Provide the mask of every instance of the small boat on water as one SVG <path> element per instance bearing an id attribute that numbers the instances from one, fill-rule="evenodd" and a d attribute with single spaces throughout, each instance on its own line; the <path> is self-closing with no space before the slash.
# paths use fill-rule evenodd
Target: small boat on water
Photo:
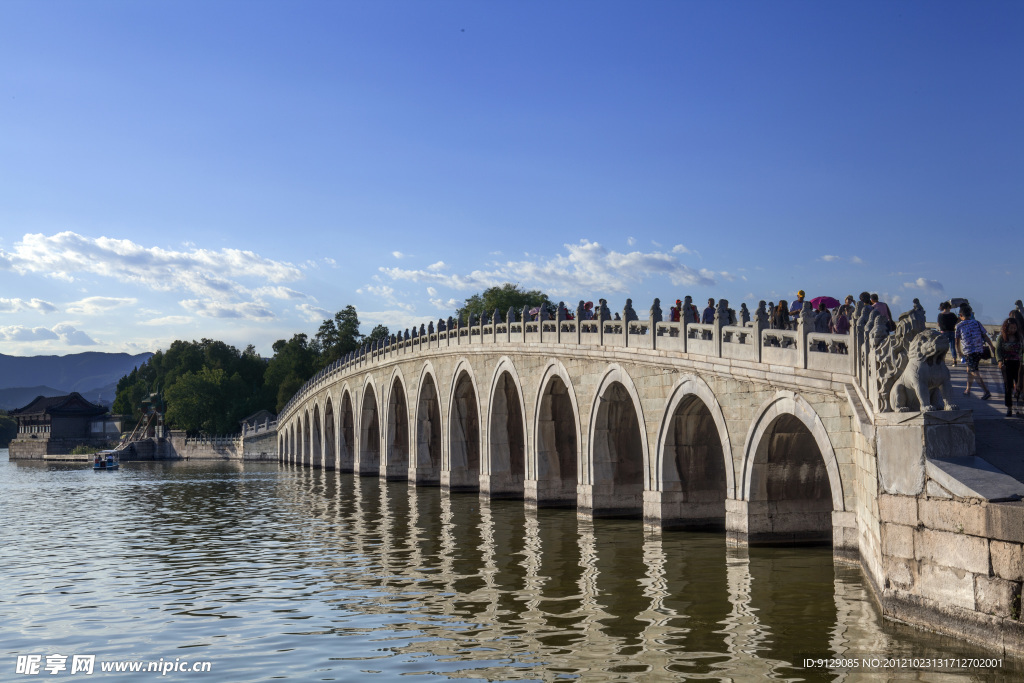
<path id="1" fill-rule="evenodd" d="M 93 464 L 94 471 L 109 470 L 119 470 L 119 460 L 117 452 L 112 450 L 103 451 L 97 452 Z"/>

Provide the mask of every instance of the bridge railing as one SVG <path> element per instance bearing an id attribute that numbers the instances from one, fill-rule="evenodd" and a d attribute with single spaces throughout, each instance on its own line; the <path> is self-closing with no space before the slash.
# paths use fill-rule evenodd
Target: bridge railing
<path id="1" fill-rule="evenodd" d="M 633 320 L 519 320 L 479 323 L 471 326 L 454 322 L 451 328 L 401 334 L 353 353 L 321 370 L 302 387 L 283 409 L 283 415 L 309 390 L 341 375 L 360 370 L 372 364 L 389 361 L 406 355 L 463 345 L 549 344 L 570 347 L 609 347 L 659 350 L 693 356 L 759 363 L 855 377 L 867 397 L 878 372 L 870 367 L 873 360 L 858 352 L 857 331 L 852 324 L 850 334 L 813 333 L 801 317 L 794 330 L 764 329 L 755 321 L 744 324 L 695 323 Z"/>

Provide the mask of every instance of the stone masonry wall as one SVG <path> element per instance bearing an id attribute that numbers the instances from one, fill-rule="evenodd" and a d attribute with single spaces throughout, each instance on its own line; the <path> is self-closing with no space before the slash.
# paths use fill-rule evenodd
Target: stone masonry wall
<path id="1" fill-rule="evenodd" d="M 980 500 L 958 499 L 946 492 L 944 497 L 881 494 L 878 499 L 881 539 L 881 557 L 886 581 L 878 587 L 883 611 L 887 616 L 962 636 L 979 644 L 1017 653 L 1024 652 L 1024 625 L 1021 621 L 1021 592 L 1024 579 L 1024 503 L 993 503 Z"/>

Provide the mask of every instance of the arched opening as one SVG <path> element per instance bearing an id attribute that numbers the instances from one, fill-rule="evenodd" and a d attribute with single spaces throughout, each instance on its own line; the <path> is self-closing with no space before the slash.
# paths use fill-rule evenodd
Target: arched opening
<path id="1" fill-rule="evenodd" d="M 702 399 L 695 395 L 689 395 L 682 399 L 672 415 L 664 437 L 662 464 L 661 518 L 663 526 L 675 526 L 694 529 L 725 530 L 727 479 L 723 447 L 717 426 L 709 408 Z"/>
<path id="2" fill-rule="evenodd" d="M 363 398 L 360 425 L 360 442 L 358 472 L 361 476 L 379 475 L 380 461 L 380 429 L 376 397 L 372 386 L 367 386 Z"/>
<path id="3" fill-rule="evenodd" d="M 441 473 L 442 430 L 439 399 L 433 377 L 427 373 L 420 390 L 417 411 L 415 467 L 415 482 L 419 485 L 439 485 Z"/>
<path id="4" fill-rule="evenodd" d="M 825 462 L 814 436 L 803 422 L 796 416 L 784 413 L 776 416 L 765 430 L 756 446 L 750 480 L 747 543 L 752 544 L 831 544 L 833 537 L 832 525 L 833 497 Z"/>
<path id="5" fill-rule="evenodd" d="M 450 475 L 448 486 L 452 491 L 479 491 L 479 467 L 480 457 L 479 414 L 476 393 L 468 372 L 462 372 L 456 382 L 451 409 L 450 434 Z"/>
<path id="6" fill-rule="evenodd" d="M 491 496 L 497 498 L 522 498 L 524 490 L 525 468 L 525 431 L 519 391 L 511 374 L 503 371 L 494 387 L 491 403 L 491 415 L 489 429 L 490 472 L 488 476 L 488 488 Z"/>
<path id="7" fill-rule="evenodd" d="M 277 441 L 277 446 L 278 462 L 281 462 L 284 454 L 284 445 L 285 439 L 284 435 L 279 435 Z"/>
<path id="8" fill-rule="evenodd" d="M 593 457 L 592 511 L 595 516 L 637 516 L 642 513 L 644 484 L 643 477 L 643 438 L 637 413 L 630 394 L 620 382 L 612 381 L 599 398 L 594 426 L 592 451 Z"/>
<path id="9" fill-rule="evenodd" d="M 315 406 L 313 412 L 312 423 L 311 466 L 315 468 L 322 468 L 322 459 L 323 455 L 322 446 L 322 431 L 319 406 Z"/>
<path id="10" fill-rule="evenodd" d="M 397 376 L 393 382 L 388 402 L 385 477 L 389 480 L 404 480 L 408 478 L 409 456 L 409 423 L 405 390 Z"/>
<path id="11" fill-rule="evenodd" d="M 301 464 L 308 467 L 311 463 L 311 443 L 310 445 L 311 438 L 310 427 L 311 427 L 309 414 L 307 411 L 302 420 L 302 460 Z"/>
<path id="12" fill-rule="evenodd" d="M 352 472 L 354 468 L 354 414 L 350 393 L 346 390 L 342 398 L 340 414 L 340 423 L 338 447 L 339 470 L 343 472 Z"/>
<path id="13" fill-rule="evenodd" d="M 578 463 L 577 418 L 569 393 L 569 389 L 561 377 L 555 375 L 548 383 L 541 398 L 537 420 L 537 466 L 535 490 L 535 499 L 538 506 L 551 507 L 574 507 L 577 503 Z"/>
<path id="14" fill-rule="evenodd" d="M 329 398 L 326 403 L 324 422 L 324 454 L 323 465 L 324 469 L 333 470 L 337 468 L 336 455 L 336 433 L 335 418 L 332 401 Z"/>

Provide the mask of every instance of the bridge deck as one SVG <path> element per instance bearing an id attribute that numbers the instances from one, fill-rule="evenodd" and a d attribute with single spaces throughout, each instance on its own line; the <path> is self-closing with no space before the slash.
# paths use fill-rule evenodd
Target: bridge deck
<path id="1" fill-rule="evenodd" d="M 988 400 L 982 401 L 980 388 L 975 386 L 970 397 L 963 396 L 967 377 L 966 367 L 962 365 L 950 366 L 953 389 L 953 399 L 959 407 L 974 410 L 977 455 L 1024 484 L 1024 418 L 1017 417 L 1007 418 L 1005 414 L 1003 380 L 998 366 L 983 362 L 979 369 L 992 395 Z"/>

